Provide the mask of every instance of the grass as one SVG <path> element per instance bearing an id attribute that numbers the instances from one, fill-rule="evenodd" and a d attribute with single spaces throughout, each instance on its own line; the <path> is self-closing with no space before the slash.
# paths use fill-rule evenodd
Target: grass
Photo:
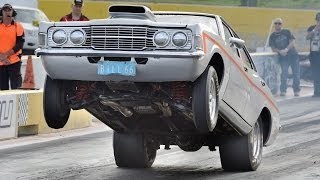
<path id="1" fill-rule="evenodd" d="M 281 8 L 296 9 L 320 9 L 320 0 L 257 0 L 258 2 L 258 7 Z M 198 4 L 209 5 L 230 6 L 239 6 L 241 5 L 240 0 L 113 0 L 111 1 L 118 2 L 126 2 L 124 1 L 131 2 L 140 2 L 161 3 L 172 3 L 191 4 Z M 104 1 L 102 0 L 94 0 L 97 1 Z"/>
<path id="2" fill-rule="evenodd" d="M 259 2 L 259 6 L 262 7 L 273 7 L 284 8 L 301 9 L 319 9 L 320 7 L 320 1 L 318 0 L 260 0 Z"/>

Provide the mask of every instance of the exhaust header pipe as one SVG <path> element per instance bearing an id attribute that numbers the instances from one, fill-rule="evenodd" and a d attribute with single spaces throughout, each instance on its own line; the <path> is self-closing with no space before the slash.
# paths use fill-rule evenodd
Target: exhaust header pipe
<path id="1" fill-rule="evenodd" d="M 131 117 L 133 115 L 132 111 L 125 107 L 124 107 L 117 103 L 109 100 L 102 100 L 100 101 L 103 105 L 108 106 L 117 111 L 118 111 L 126 117 Z"/>

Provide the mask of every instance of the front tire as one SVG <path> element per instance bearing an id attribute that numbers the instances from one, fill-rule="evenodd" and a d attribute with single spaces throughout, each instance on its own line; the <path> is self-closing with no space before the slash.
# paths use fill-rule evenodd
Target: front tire
<path id="1" fill-rule="evenodd" d="M 114 130 L 113 141 L 114 155 L 116 164 L 118 167 L 139 168 L 146 168 L 151 167 L 154 161 L 156 156 L 157 146 L 148 139 L 146 135 L 142 134 L 137 134 L 125 133 L 115 132 Z"/>
<path id="2" fill-rule="evenodd" d="M 252 171 L 256 170 L 259 166 L 261 162 L 262 158 L 263 140 L 263 126 L 261 118 L 259 118 L 251 132 L 248 135 L 235 137 L 223 144 L 219 147 L 221 163 L 224 170 L 229 171 Z"/>
<path id="3" fill-rule="evenodd" d="M 211 132 L 215 127 L 217 122 L 218 112 L 218 100 L 219 102 L 218 95 L 218 79 L 217 74 L 215 70 L 212 66 L 208 66 L 201 76 L 195 81 L 193 89 L 192 101 L 193 117 L 194 122 L 196 127 L 200 132 L 205 133 Z"/>
<path id="4" fill-rule="evenodd" d="M 69 117 L 71 108 L 68 105 L 66 101 L 67 96 L 66 91 L 66 85 L 65 81 L 61 80 L 56 80 L 52 79 L 48 76 L 47 75 L 44 88 L 43 103 L 44 116 L 46 121 L 47 125 L 52 128 L 57 129 L 63 128 L 67 122 Z"/>

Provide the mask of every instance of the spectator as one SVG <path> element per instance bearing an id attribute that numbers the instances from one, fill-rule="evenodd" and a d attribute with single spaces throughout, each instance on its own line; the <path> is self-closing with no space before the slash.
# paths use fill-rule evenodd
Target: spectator
<path id="1" fill-rule="evenodd" d="M 64 16 L 59 20 L 61 21 L 89 21 L 89 19 L 85 16 L 82 14 L 83 0 L 74 0 L 74 1 L 71 6 L 72 7 L 72 11 L 71 13 Z"/>
<path id="2" fill-rule="evenodd" d="M 272 49 L 274 52 L 278 53 L 279 57 L 279 61 L 281 69 L 281 75 L 280 96 L 285 96 L 287 91 L 287 88 L 288 70 L 290 66 L 293 74 L 293 84 L 294 96 L 299 96 L 300 90 L 300 70 L 299 59 L 298 54 L 294 46 L 294 37 L 290 31 L 290 30 L 282 28 L 283 24 L 283 22 L 281 18 L 275 18 L 274 23 L 275 30 L 271 35 L 269 41 L 269 45 Z"/>
<path id="3" fill-rule="evenodd" d="M 314 93 L 313 97 L 320 97 L 320 13 L 317 13 L 316 16 L 316 25 L 313 25 L 308 28 L 307 33 L 306 39 L 309 40 L 310 40 L 310 54 L 309 58 L 311 67 L 312 77 L 314 84 Z"/>
<path id="4" fill-rule="evenodd" d="M 2 19 L 0 23 L 0 90 L 9 90 L 9 81 L 11 89 L 16 89 L 22 86 L 21 66 L 21 54 L 24 42 L 24 30 L 22 25 L 18 22 L 13 19 L 17 14 L 10 4 L 4 4 L 0 11 L 0 16 L 2 16 Z"/>

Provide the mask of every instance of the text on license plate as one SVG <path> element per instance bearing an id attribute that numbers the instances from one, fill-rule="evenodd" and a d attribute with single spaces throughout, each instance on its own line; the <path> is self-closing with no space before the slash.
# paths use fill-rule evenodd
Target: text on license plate
<path id="1" fill-rule="evenodd" d="M 101 75 L 109 75 L 114 74 L 118 75 L 131 76 L 135 76 L 136 74 L 136 63 L 132 62 L 126 62 L 108 61 L 98 62 L 98 74 Z"/>

